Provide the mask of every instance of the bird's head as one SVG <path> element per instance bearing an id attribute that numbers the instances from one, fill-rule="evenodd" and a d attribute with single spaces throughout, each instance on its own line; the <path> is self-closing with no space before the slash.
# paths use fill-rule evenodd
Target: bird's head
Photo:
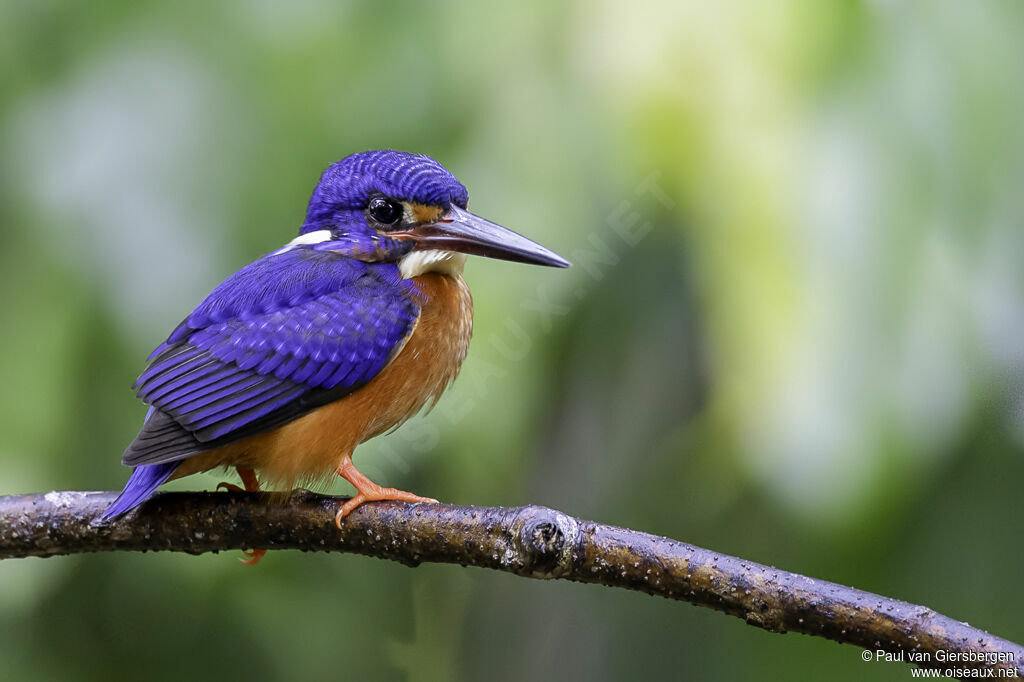
<path id="1" fill-rule="evenodd" d="M 365 261 L 401 263 L 405 276 L 454 263 L 460 268 L 464 253 L 540 265 L 567 267 L 569 262 L 542 246 L 514 232 L 467 211 L 468 195 L 464 186 L 438 162 L 424 155 L 385 150 L 353 154 L 333 164 L 325 170 L 310 200 L 305 222 L 293 244 L 333 251 Z"/>

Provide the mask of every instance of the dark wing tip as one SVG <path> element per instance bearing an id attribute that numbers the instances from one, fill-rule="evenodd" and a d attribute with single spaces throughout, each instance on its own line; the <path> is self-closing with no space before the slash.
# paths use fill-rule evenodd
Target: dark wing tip
<path id="1" fill-rule="evenodd" d="M 136 437 L 125 450 L 122 456 L 122 463 L 127 466 L 153 465 L 180 460 L 207 449 L 194 435 L 165 413 L 157 409 L 153 411 Z"/>

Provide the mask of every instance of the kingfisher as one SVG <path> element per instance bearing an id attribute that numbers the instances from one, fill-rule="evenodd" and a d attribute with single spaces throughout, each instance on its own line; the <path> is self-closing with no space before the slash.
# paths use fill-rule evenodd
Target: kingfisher
<path id="1" fill-rule="evenodd" d="M 357 493 L 338 510 L 336 524 L 363 502 L 386 500 L 436 504 L 433 499 L 376 484 L 357 469 L 351 458 L 357 445 L 394 428 L 438 399 L 458 374 L 472 335 L 472 298 L 462 275 L 467 254 L 554 267 L 569 267 L 567 260 L 525 237 L 467 211 L 468 191 L 447 169 L 429 156 L 390 150 L 355 153 L 327 167 L 315 188 L 298 235 L 283 247 L 250 263 L 221 282 L 155 349 L 133 387 L 149 409 L 139 433 L 123 452 L 122 463 L 135 468 L 122 492 L 101 517 L 114 518 L 140 505 L 167 481 L 218 468 L 235 467 L 247 491 L 260 490 L 261 483 L 283 490 L 340 476 L 353 485 Z M 265 550 L 249 550 L 249 564 L 259 560 Z M 228 483 L 219 485 L 235 491 L 244 489 Z"/>

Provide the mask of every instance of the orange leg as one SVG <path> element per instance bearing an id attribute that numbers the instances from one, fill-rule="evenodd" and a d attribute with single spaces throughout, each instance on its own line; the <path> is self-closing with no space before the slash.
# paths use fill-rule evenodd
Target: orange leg
<path id="1" fill-rule="evenodd" d="M 341 509 L 336 515 L 336 524 L 340 530 L 342 519 L 362 503 L 370 501 L 392 500 L 416 503 L 439 503 L 435 499 L 423 497 L 407 492 L 391 488 L 382 487 L 372 481 L 356 469 L 350 456 L 346 456 L 338 470 L 339 475 L 353 485 L 357 489 L 357 494 L 344 504 Z"/>
<path id="2" fill-rule="evenodd" d="M 252 469 L 236 468 L 239 475 L 243 482 L 244 486 L 244 491 L 252 492 L 256 492 L 260 491 L 259 483 L 255 473 Z M 253 566 L 257 564 L 268 551 L 264 549 L 254 549 L 243 552 L 247 559 L 239 559 L 246 565 Z M 217 490 L 223 488 L 229 491 L 236 492 L 242 492 L 243 488 L 231 483 L 223 482 L 217 485 Z"/>
<path id="3" fill-rule="evenodd" d="M 250 469 L 236 468 L 236 470 L 243 482 L 244 488 L 234 484 L 226 482 L 219 483 L 216 490 L 224 489 L 231 492 L 241 492 L 245 491 L 252 492 L 257 492 L 261 490 L 254 470 Z"/>

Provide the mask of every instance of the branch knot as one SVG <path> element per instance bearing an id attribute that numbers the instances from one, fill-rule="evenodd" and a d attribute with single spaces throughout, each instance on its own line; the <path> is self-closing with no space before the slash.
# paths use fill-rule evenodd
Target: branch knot
<path id="1" fill-rule="evenodd" d="M 523 558 L 521 574 L 537 578 L 558 578 L 570 569 L 579 533 L 578 521 L 563 513 L 546 507 L 532 506 L 520 509 L 513 526 L 513 536 L 517 538 Z"/>

